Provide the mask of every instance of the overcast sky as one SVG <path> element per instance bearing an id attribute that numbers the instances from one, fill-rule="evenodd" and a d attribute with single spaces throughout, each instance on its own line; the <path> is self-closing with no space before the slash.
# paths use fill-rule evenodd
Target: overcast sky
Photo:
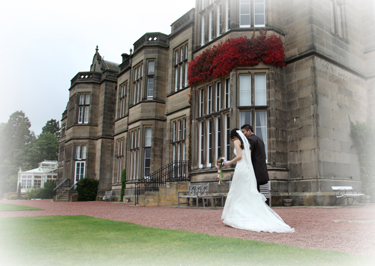
<path id="1" fill-rule="evenodd" d="M 79 71 L 89 71 L 97 44 L 99 48 L 99 53 L 107 60 L 121 64 L 121 53 L 128 53 L 135 43 L 145 32 L 161 32 L 170 35 L 170 25 L 195 6 L 195 0 L 109 0 L 102 1 L 92 0 L 67 0 L 63 1 L 41 0 L 10 0 L 0 2 L 0 52 L 1 56 L 0 73 L 1 82 L 0 113 L 0 123 L 7 122 L 13 112 L 22 110 L 32 123 L 31 129 L 36 135 L 40 134 L 42 128 L 48 120 L 55 119 L 59 121 L 68 101 L 70 81 Z"/>

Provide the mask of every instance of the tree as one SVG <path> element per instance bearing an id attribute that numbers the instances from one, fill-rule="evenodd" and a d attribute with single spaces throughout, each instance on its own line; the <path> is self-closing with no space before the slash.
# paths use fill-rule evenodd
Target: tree
<path id="1" fill-rule="evenodd" d="M 31 165 L 27 161 L 27 153 L 35 139 L 35 134 L 30 131 L 31 124 L 29 120 L 22 111 L 17 111 L 10 115 L 8 122 L 0 126 L 0 193 L 8 191 L 16 191 L 17 178 L 17 174 L 20 167 L 27 167 Z"/>
<path id="2" fill-rule="evenodd" d="M 28 152 L 28 161 L 34 168 L 39 163 L 45 160 L 58 160 L 58 156 L 59 140 L 56 136 L 49 132 L 47 132 L 40 135 L 39 136 L 39 137 L 36 141 L 32 143 L 31 147 Z"/>
<path id="3" fill-rule="evenodd" d="M 53 134 L 56 135 L 57 131 L 58 133 L 60 129 L 59 122 L 54 119 L 50 119 L 52 120 L 47 121 L 46 125 L 42 128 L 42 134 L 48 133 L 48 132 Z"/>
<path id="4" fill-rule="evenodd" d="M 27 160 L 33 168 L 37 167 L 39 163 L 45 160 L 58 160 L 59 138 L 57 132 L 59 132 L 59 123 L 54 119 L 50 119 L 52 120 L 47 121 L 46 125 L 43 127 L 42 132 L 34 142 L 30 146 L 27 156 Z"/>

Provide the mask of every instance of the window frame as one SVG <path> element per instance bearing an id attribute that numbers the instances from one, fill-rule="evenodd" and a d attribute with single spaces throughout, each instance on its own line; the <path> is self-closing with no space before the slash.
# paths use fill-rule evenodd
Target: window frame
<path id="1" fill-rule="evenodd" d="M 125 166 L 124 158 L 124 154 L 125 146 L 124 148 L 125 142 L 125 138 L 123 137 L 116 140 L 115 153 L 115 173 L 112 182 L 115 183 L 121 183 L 121 179 L 122 171 L 124 168 L 123 166 Z"/>
<path id="2" fill-rule="evenodd" d="M 89 118 L 91 99 L 91 94 L 89 93 L 79 93 L 77 99 L 78 97 L 78 112 L 77 123 L 80 124 L 88 124 L 89 122 Z M 80 100 L 83 99 L 83 101 Z"/>
<path id="3" fill-rule="evenodd" d="M 266 157 L 266 162 L 268 159 L 268 109 L 269 109 L 267 96 L 268 92 L 268 84 L 267 86 L 268 78 L 268 70 L 260 69 L 255 69 L 250 71 L 244 72 L 239 72 L 237 76 L 246 75 L 251 76 L 251 95 L 252 95 L 250 104 L 246 105 L 238 105 L 239 109 L 240 108 L 238 121 L 241 125 L 244 124 L 248 124 L 252 125 L 255 134 L 260 137 L 263 141 L 265 145 Z M 257 95 L 259 92 L 264 95 L 263 101 L 260 105 L 257 101 Z M 256 79 L 260 76 L 264 76 L 264 81 L 257 84 Z M 260 114 L 265 114 L 265 119 L 261 120 L 266 124 L 260 125 L 258 124 L 261 123 Z M 258 131 L 262 128 L 266 129 L 262 131 L 262 135 Z M 262 87 L 261 91 L 259 88 L 260 84 Z M 242 98 L 242 97 L 239 92 L 239 97 Z M 242 86 L 239 84 L 239 88 Z M 240 79 L 239 77 L 239 82 L 241 82 Z"/>
<path id="4" fill-rule="evenodd" d="M 126 81 L 119 86 L 118 101 L 118 118 L 122 118 L 125 117 L 126 111 L 126 105 L 127 91 L 128 81 Z"/>
<path id="5" fill-rule="evenodd" d="M 150 177 L 151 173 L 151 159 L 152 139 L 152 127 L 148 126 L 147 126 L 145 127 L 144 128 L 144 151 L 143 149 L 144 154 L 144 158 L 143 173 L 144 178 L 146 178 Z M 149 134 L 151 135 L 147 136 L 147 132 L 151 133 Z"/>
<path id="6" fill-rule="evenodd" d="M 133 69 L 134 74 L 133 77 L 134 78 L 133 83 L 133 105 L 135 105 L 141 102 L 142 96 L 142 89 L 143 71 L 143 61 L 141 61 L 141 62 L 134 66 Z"/>
<path id="7" fill-rule="evenodd" d="M 147 100 L 153 100 L 155 95 L 155 78 L 156 66 L 156 62 L 153 58 L 152 60 L 147 60 L 147 96 Z M 153 64 L 153 72 L 150 72 L 150 64 Z M 152 88 L 150 88 L 150 85 L 152 84 Z M 152 83 L 150 83 L 151 79 L 152 81 Z"/>
<path id="8" fill-rule="evenodd" d="M 182 90 L 188 86 L 187 74 L 188 72 L 188 43 L 186 42 L 176 47 L 173 51 L 174 58 L 173 62 L 174 74 L 173 81 L 174 79 L 174 91 L 176 92 Z"/>
<path id="9" fill-rule="evenodd" d="M 140 128 L 138 127 L 139 128 L 135 128 L 130 131 L 130 140 L 129 138 L 130 143 L 129 148 L 130 146 L 130 171 L 129 180 L 138 180 L 139 178 L 139 166 L 140 146 Z"/>

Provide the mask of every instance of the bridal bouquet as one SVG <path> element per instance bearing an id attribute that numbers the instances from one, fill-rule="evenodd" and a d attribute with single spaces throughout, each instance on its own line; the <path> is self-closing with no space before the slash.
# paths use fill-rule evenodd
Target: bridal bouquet
<path id="1" fill-rule="evenodd" d="M 223 177 L 222 169 L 224 161 L 225 163 L 226 161 L 224 157 L 219 157 L 217 160 L 216 167 L 218 170 L 217 181 L 218 179 L 218 185 L 220 185 L 222 181 Z"/>

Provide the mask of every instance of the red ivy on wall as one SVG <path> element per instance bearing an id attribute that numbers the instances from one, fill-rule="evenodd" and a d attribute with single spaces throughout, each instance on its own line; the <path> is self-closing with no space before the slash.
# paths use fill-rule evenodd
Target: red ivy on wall
<path id="1" fill-rule="evenodd" d="M 285 66 L 284 57 L 284 47 L 281 38 L 274 35 L 267 37 L 265 32 L 258 37 L 249 39 L 246 37 L 241 37 L 234 39 L 229 39 L 225 42 L 206 50 L 189 63 L 188 74 L 188 80 L 190 87 L 194 86 L 196 84 L 227 75 L 234 69 L 239 66 L 255 66 L 261 61 L 266 64 L 277 66 Z"/>

